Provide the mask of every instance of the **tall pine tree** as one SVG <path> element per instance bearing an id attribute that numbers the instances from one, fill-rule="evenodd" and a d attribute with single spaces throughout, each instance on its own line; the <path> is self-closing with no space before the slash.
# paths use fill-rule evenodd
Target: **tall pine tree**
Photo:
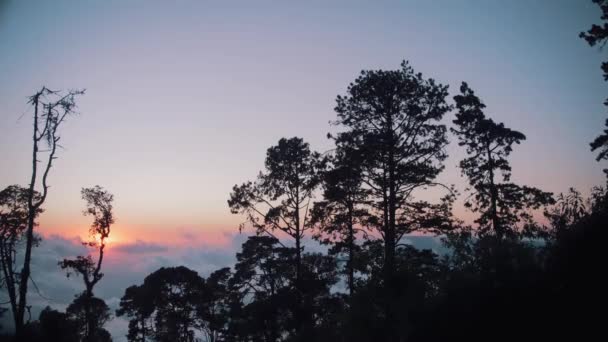
<path id="1" fill-rule="evenodd" d="M 464 81 L 460 88 L 461 94 L 454 97 L 456 104 L 457 111 L 452 130 L 458 138 L 460 146 L 466 146 L 467 157 L 459 162 L 463 174 L 468 178 L 471 192 L 464 205 L 480 215 L 477 221 L 482 233 L 493 232 L 500 240 L 506 236 L 515 236 L 521 228 L 520 223 L 524 223 L 525 227 L 530 227 L 531 215 L 528 209 L 537 209 L 542 206 L 552 203 L 552 195 L 533 187 L 517 185 L 511 182 L 511 168 L 508 159 L 514 144 L 518 144 L 526 138 L 524 134 L 506 127 L 503 123 L 497 123 L 485 116 L 484 111 L 485 106 Z"/>
<path id="2" fill-rule="evenodd" d="M 442 163 L 446 156 L 444 148 L 447 144 L 446 127 L 439 122 L 450 109 L 446 101 L 448 94 L 446 86 L 437 83 L 432 79 L 425 79 L 404 61 L 399 70 L 366 70 L 349 86 L 345 96 L 338 96 L 335 110 L 338 116 L 337 125 L 345 130 L 336 137 L 336 145 L 341 146 L 346 145 L 360 154 L 361 183 L 369 191 L 370 211 L 377 220 L 373 226 L 384 243 L 384 271 L 386 330 L 388 340 L 395 341 L 404 338 L 403 329 L 398 329 L 394 301 L 396 291 L 394 278 L 396 246 L 405 234 L 424 229 L 437 226 L 436 213 L 448 207 L 435 205 L 414 199 L 416 190 L 437 185 L 436 178 L 444 167 Z"/>

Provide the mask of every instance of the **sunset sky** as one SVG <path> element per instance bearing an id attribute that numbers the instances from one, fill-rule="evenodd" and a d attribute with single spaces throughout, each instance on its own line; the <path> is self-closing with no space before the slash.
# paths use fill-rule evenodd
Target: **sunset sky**
<path id="1" fill-rule="evenodd" d="M 450 101 L 462 81 L 467 81 L 488 107 L 487 115 L 525 133 L 528 138 L 513 154 L 514 181 L 559 193 L 573 186 L 583 191 L 602 183 L 602 168 L 589 150 L 589 142 L 601 131 L 606 112 L 602 102 L 608 93 L 599 68 L 605 54 L 588 46 L 577 34 L 599 20 L 599 10 L 589 1 L 291 1 L 0 1 L 0 187 L 28 183 L 31 159 L 31 112 L 26 98 L 44 85 L 52 89 L 86 88 L 86 94 L 77 99 L 80 115 L 71 118 L 62 131 L 64 147 L 50 176 L 51 189 L 38 230 L 53 243 L 70 247 L 76 237 L 85 237 L 91 219 L 82 215 L 81 188 L 99 184 L 114 194 L 117 222 L 112 231 L 113 263 L 137 259 L 138 250 L 155 255 L 153 266 L 194 256 L 189 251 L 231 256 L 241 241 L 236 227 L 245 218 L 230 214 L 226 201 L 233 185 L 254 178 L 262 167 L 266 149 L 282 137 L 301 136 L 321 153 L 331 147 L 327 139 L 336 95 L 341 94 L 362 69 L 396 69 L 402 60 L 409 60 L 416 71 L 450 86 Z M 463 190 L 466 185 L 456 166 L 463 153 L 451 137 L 447 167 L 440 179 Z M 454 116 L 451 112 L 444 120 L 448 124 Z"/>

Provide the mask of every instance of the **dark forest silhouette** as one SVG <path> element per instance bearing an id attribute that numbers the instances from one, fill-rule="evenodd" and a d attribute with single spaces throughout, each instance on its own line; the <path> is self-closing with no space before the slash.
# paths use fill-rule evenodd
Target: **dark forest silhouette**
<path id="1" fill-rule="evenodd" d="M 84 281 L 84 289 L 62 313 L 47 306 L 34 321 L 25 298 L 29 290 L 31 254 L 40 240 L 34 229 L 49 189 L 47 182 L 57 152 L 60 125 L 76 110 L 75 98 L 84 91 L 58 92 L 43 88 L 29 99 L 34 113 L 32 172 L 29 187 L 10 186 L 0 192 L 0 258 L 2 269 L 2 290 L 9 295 L 8 307 L 0 313 L 13 315 L 15 334 L 1 336 L 10 341 L 112 341 L 104 326 L 114 314 L 129 320 L 128 341 L 390 341 L 506 340 L 551 339 L 589 340 L 603 335 L 602 303 L 605 298 L 603 250 L 608 219 L 608 183 L 594 188 L 586 199 L 576 189 L 557 195 L 511 181 L 510 154 L 526 140 L 524 133 L 493 120 L 485 105 L 465 81 L 451 98 L 447 86 L 416 72 L 405 60 L 397 70 L 364 70 L 336 100 L 336 134 L 328 135 L 335 147 L 326 153 L 314 152 L 301 137 L 283 138 L 267 150 L 264 168 L 254 180 L 233 186 L 227 205 L 232 213 L 247 219 L 239 229 L 255 233 L 242 244 L 234 266 L 218 269 L 205 278 L 184 266 L 164 267 L 146 276 L 143 283 L 127 287 L 115 314 L 92 290 L 103 277 L 102 267 L 107 238 L 114 220 L 112 194 L 98 186 L 81 190 L 87 206 L 83 214 L 92 216 L 90 255 L 58 261 L 61 268 Z M 448 141 L 454 139 L 467 155 L 458 164 L 469 186 L 461 195 L 450 185 L 436 181 L 443 169 Z M 608 40 L 608 0 L 592 0 L 601 7 L 603 23 L 579 35 L 592 46 L 603 46 Z M 404 241 L 408 234 L 428 234 L 440 239 L 447 252 L 418 249 Z M 608 128 L 589 144 L 599 161 L 608 159 Z M 452 215 L 452 205 L 459 197 L 476 216 L 471 225 Z M 327 247 L 324 253 L 309 251 L 312 240 Z M 420 193 L 437 194 L 437 201 L 419 200 Z M 608 81 L 608 61 L 601 66 Z"/>

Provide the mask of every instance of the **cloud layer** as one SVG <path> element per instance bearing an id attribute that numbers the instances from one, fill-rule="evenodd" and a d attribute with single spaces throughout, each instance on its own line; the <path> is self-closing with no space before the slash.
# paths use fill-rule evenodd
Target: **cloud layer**
<path id="1" fill-rule="evenodd" d="M 200 243 L 190 246 L 181 246 L 141 240 L 109 247 L 104 258 L 103 269 L 104 277 L 95 288 L 95 295 L 103 299 L 114 313 L 126 288 L 134 284 L 141 284 L 146 276 L 161 267 L 177 266 L 183 265 L 196 271 L 203 277 L 220 268 L 233 265 L 236 260 L 235 255 L 243 242 L 247 239 L 247 234 L 230 234 L 228 245 L 221 247 Z M 66 273 L 58 267 L 58 261 L 87 253 L 87 249 L 79 238 L 66 238 L 55 234 L 44 239 L 34 252 L 32 262 L 32 274 L 36 287 L 30 285 L 29 302 L 32 307 L 32 316 L 35 320 L 42 309 L 48 305 L 58 310 L 64 310 L 84 288 L 81 277 L 76 276 L 66 277 Z M 437 238 L 428 236 L 408 236 L 406 241 L 420 248 L 428 248 L 440 253 L 444 250 Z M 122 318 L 114 317 L 106 327 L 112 334 L 114 341 L 125 341 L 129 323 Z M 307 240 L 307 251 L 323 251 L 324 247 Z M 2 326 L 8 328 L 12 327 L 10 313 L 2 317 Z M 1 300 L 6 299 L 6 294 L 0 292 Z"/>
<path id="2" fill-rule="evenodd" d="M 204 277 L 214 270 L 234 264 L 236 251 L 247 236 L 234 234 L 229 246 L 223 247 L 211 246 L 203 244 L 185 247 L 167 245 L 139 240 L 132 243 L 110 246 L 107 251 L 102 268 L 104 276 L 95 288 L 95 295 L 105 300 L 112 311 L 116 310 L 125 289 L 130 285 L 142 283 L 145 276 L 161 267 L 183 265 L 197 271 Z M 86 254 L 87 249 L 79 238 L 68 239 L 55 234 L 44 239 L 34 251 L 32 261 L 32 274 L 36 287 L 30 285 L 28 304 L 32 305 L 32 318 L 36 319 L 42 309 L 48 305 L 58 310 L 64 310 L 84 288 L 82 279 L 77 276 L 66 277 L 66 273 L 57 265 L 60 260 Z M 126 341 L 128 324 L 124 319 L 115 317 L 108 323 L 107 328 L 113 336 L 114 341 Z M 12 327 L 10 312 L 2 317 L 2 326 L 8 329 Z M 7 298 L 5 293 L 0 292 L 2 300 Z"/>

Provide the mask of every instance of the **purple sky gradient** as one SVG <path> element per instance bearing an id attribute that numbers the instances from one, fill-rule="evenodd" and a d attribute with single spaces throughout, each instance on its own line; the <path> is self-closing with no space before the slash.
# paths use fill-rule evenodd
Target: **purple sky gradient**
<path id="1" fill-rule="evenodd" d="M 33 301 L 38 309 L 50 303 L 61 310 L 81 288 L 80 280 L 66 279 L 56 265 L 57 259 L 81 252 L 76 235 L 85 236 L 91 218 L 82 216 L 80 188 L 100 184 L 115 194 L 117 223 L 111 234 L 123 247 L 110 248 L 107 276 L 100 284 L 99 293 L 114 309 L 126 286 L 139 282 L 158 267 L 184 264 L 206 275 L 212 269 L 231 263 L 245 236 L 235 235 L 242 218 L 229 213 L 226 201 L 233 185 L 254 178 L 262 167 L 266 149 L 282 137 L 301 136 L 320 152 L 332 147 L 326 138 L 337 94 L 342 94 L 362 69 L 396 69 L 404 58 L 426 76 L 449 85 L 452 98 L 462 81 L 467 81 L 488 107 L 487 115 L 525 133 L 528 139 L 512 153 L 513 180 L 558 193 L 573 186 L 585 192 L 592 186 L 602 184 L 604 177 L 589 148 L 589 142 L 601 132 L 606 113 L 602 103 L 608 93 L 599 67 L 606 54 L 589 47 L 577 34 L 599 20 L 599 10 L 589 1 L 556 0 L 552 1 L 306 1 L 8 1 L 0 0 L 0 188 L 29 180 L 31 112 L 25 101 L 44 84 L 52 89 L 87 88 L 87 94 L 77 100 L 81 114 L 71 119 L 63 129 L 63 149 L 50 177 L 51 187 L 40 229 L 48 237 L 34 254 L 41 289 L 50 301 L 38 296 Z M 464 190 L 466 184 L 456 166 L 463 153 L 452 138 L 446 168 L 440 180 Z M 127 323 L 116 319 L 110 328 L 117 340 L 121 339 Z M 444 120 L 451 123 L 453 112 Z"/>
<path id="2" fill-rule="evenodd" d="M 0 152 L 3 161 L 0 170 L 0 186 L 27 183 L 30 163 L 30 118 L 26 98 L 44 84 L 52 89 L 87 88 L 87 94 L 78 100 L 81 114 L 65 125 L 62 152 L 49 180 L 52 186 L 42 221 L 49 233 L 85 231 L 89 219 L 81 216 L 80 187 L 100 184 L 114 193 L 121 234 L 134 242 L 148 228 L 144 241 L 165 230 L 167 234 L 177 227 L 200 233 L 217 229 L 235 229 L 242 218 L 229 214 L 226 202 L 232 185 L 254 178 L 262 166 L 266 148 L 284 136 L 302 136 L 317 150 L 324 151 L 332 146 L 325 137 L 335 116 L 333 109 L 336 94 L 342 94 L 361 69 L 397 68 L 401 60 L 408 59 L 416 70 L 449 85 L 453 96 L 461 81 L 467 81 L 487 105 L 489 116 L 525 133 L 529 138 L 513 154 L 514 180 L 558 193 L 572 186 L 584 190 L 602 182 L 602 166 L 597 164 L 587 144 L 600 132 L 606 110 L 601 104 L 607 92 L 599 67 L 604 55 L 578 38 L 578 33 L 599 20 L 599 10 L 589 1 L 429 1 L 294 2 L 132 1 L 3 1 L 0 6 Z M 451 155 L 441 179 L 464 188 L 464 182 L 455 166 L 463 151 L 454 143 L 448 147 Z"/>

